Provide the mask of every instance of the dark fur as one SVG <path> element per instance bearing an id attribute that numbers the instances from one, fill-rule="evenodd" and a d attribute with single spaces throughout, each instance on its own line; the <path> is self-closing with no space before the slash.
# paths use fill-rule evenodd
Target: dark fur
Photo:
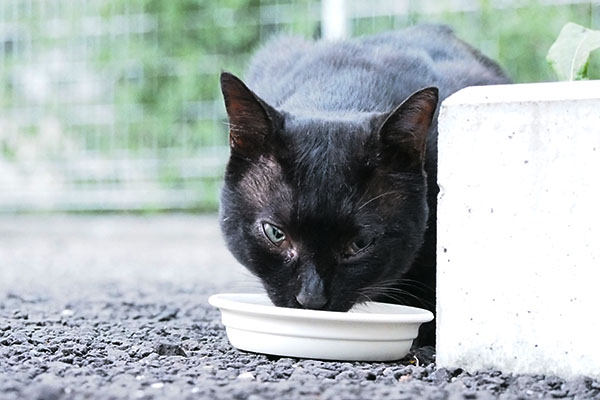
<path id="1" fill-rule="evenodd" d="M 228 245 L 235 257 L 261 280 L 272 301 L 278 306 L 297 307 L 318 308 L 345 312 L 355 303 L 369 299 L 398 302 L 435 310 L 435 232 L 436 210 L 437 102 L 465 86 L 504 83 L 509 81 L 496 64 L 456 38 L 448 27 L 420 26 L 401 31 L 333 43 L 308 41 L 293 37 L 282 37 L 271 41 L 256 54 L 246 77 L 248 87 L 231 74 L 223 73 L 221 82 L 230 122 L 231 157 L 227 166 L 220 210 L 221 226 Z M 288 241 L 281 248 L 270 242 L 262 229 L 265 221 L 284 230 Z M 358 236 L 373 243 L 358 255 L 348 256 L 346 249 Z M 433 342 L 431 331 L 421 336 L 421 343 Z"/>

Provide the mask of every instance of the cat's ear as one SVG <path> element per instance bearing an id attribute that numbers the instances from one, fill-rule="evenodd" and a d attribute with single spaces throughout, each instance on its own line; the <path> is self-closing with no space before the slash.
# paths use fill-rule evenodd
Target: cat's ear
<path id="1" fill-rule="evenodd" d="M 438 89 L 434 87 L 428 87 L 414 93 L 410 96 L 392 112 L 386 116 L 379 131 L 379 136 L 382 147 L 382 154 L 400 167 L 406 169 L 417 169 L 423 166 L 428 133 L 438 102 Z"/>
<path id="2" fill-rule="evenodd" d="M 221 87 L 229 120 L 229 139 L 231 150 L 247 156 L 261 154 L 265 151 L 268 140 L 268 136 L 272 135 L 281 120 L 279 113 L 260 98 L 245 85 L 241 80 L 231 73 L 223 72 L 220 78 Z"/>

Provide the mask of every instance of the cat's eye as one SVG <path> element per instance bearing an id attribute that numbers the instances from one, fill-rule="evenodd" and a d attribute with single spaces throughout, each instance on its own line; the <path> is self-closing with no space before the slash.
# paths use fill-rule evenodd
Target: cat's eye
<path id="1" fill-rule="evenodd" d="M 344 253 L 348 256 L 354 256 L 360 253 L 366 249 L 372 244 L 373 240 L 371 236 L 362 235 L 357 237 L 351 242 L 347 246 Z"/>
<path id="2" fill-rule="evenodd" d="M 269 223 L 265 222 L 262 226 L 263 226 L 263 230 L 265 235 L 274 245 L 279 246 L 285 241 L 286 237 L 285 233 L 279 228 Z"/>

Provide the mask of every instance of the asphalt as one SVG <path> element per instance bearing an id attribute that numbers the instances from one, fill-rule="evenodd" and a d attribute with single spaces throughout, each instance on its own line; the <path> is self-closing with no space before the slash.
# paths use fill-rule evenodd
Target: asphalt
<path id="1" fill-rule="evenodd" d="M 133 216 L 126 215 L 72 216 L 27 215 L 15 216 L 0 216 L 0 400 L 25 399 L 330 399 L 522 399 L 555 398 L 600 399 L 600 381 L 584 377 L 568 380 L 550 376 L 515 375 L 491 370 L 468 373 L 460 369 L 436 368 L 433 348 L 418 349 L 403 360 L 389 363 L 333 362 L 268 356 L 237 351 L 228 342 L 218 312 L 206 303 L 210 293 L 237 291 L 260 291 L 260 286 L 226 251 L 214 216 L 181 215 Z"/>

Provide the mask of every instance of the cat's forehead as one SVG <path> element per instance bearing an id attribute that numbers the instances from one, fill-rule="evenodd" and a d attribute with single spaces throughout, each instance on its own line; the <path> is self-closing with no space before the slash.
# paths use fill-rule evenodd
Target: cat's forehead
<path id="1" fill-rule="evenodd" d="M 316 111 L 304 112 L 300 110 L 293 113 L 288 112 L 284 112 L 285 130 L 292 134 L 297 132 L 318 131 L 325 133 L 334 134 L 338 132 L 371 132 L 380 119 L 382 114 L 374 112 L 340 112 Z"/>
<path id="2" fill-rule="evenodd" d="M 367 143 L 373 132 L 372 115 L 347 115 L 319 113 L 308 115 L 296 115 L 286 120 L 283 134 L 287 149 L 288 161 L 285 165 L 287 180 L 291 185 L 295 194 L 295 214 L 300 220 L 315 221 L 326 215 L 334 215 L 338 217 L 350 212 L 352 208 L 351 200 L 359 194 L 362 186 L 361 177 L 361 170 L 365 164 L 365 160 L 368 155 Z"/>
<path id="3" fill-rule="evenodd" d="M 353 158 L 359 157 L 364 150 L 375 129 L 376 117 L 375 113 L 350 113 L 346 114 L 321 112 L 323 113 L 286 115 L 285 122 L 282 134 L 287 145 L 288 151 L 296 156 L 295 164 L 299 165 L 306 164 L 307 167 L 315 163 L 324 166 L 332 164 L 337 165 L 351 162 Z"/>

